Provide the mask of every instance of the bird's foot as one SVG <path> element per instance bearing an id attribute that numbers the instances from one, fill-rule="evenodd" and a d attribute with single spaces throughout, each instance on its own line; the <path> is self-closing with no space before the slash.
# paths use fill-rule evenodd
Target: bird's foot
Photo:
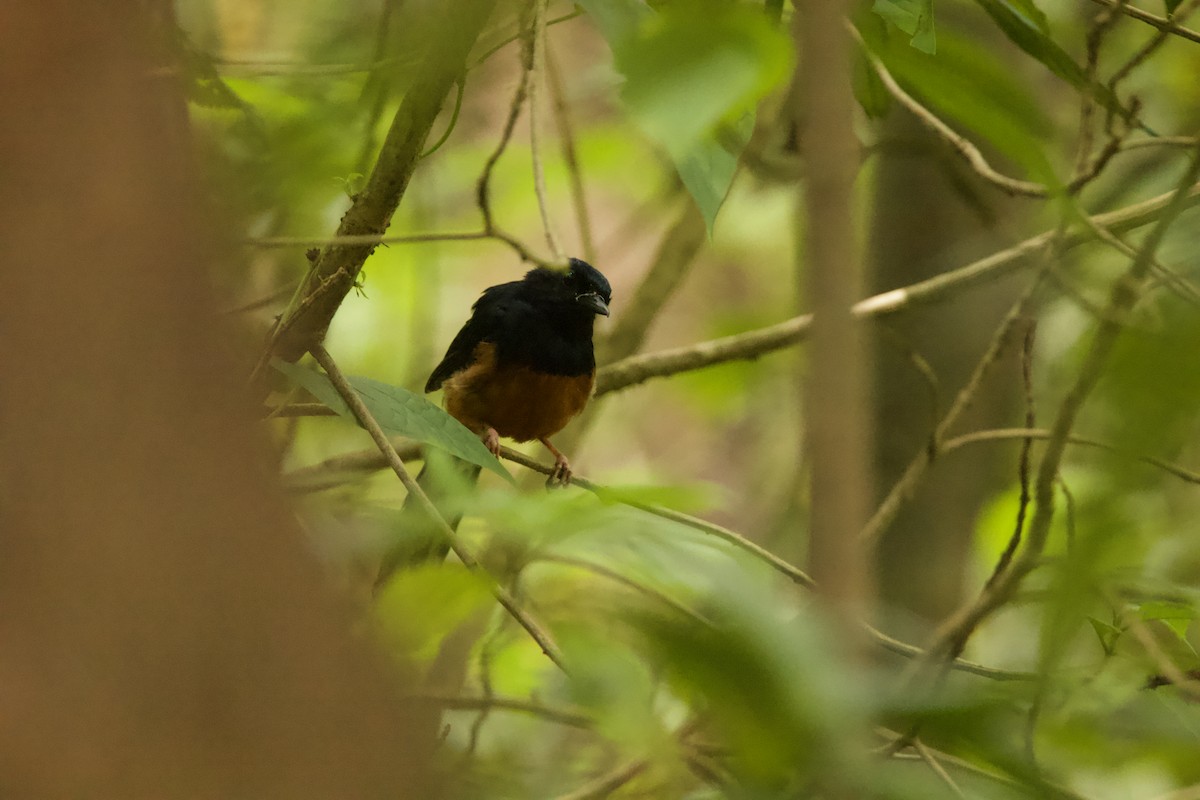
<path id="1" fill-rule="evenodd" d="M 538 440 L 555 456 L 555 464 L 552 472 L 547 479 L 546 484 L 547 488 L 558 486 L 566 486 L 571 482 L 572 472 L 568 459 L 552 444 L 547 437 L 542 437 Z"/>
<path id="2" fill-rule="evenodd" d="M 500 438 L 496 430 L 492 427 L 488 427 L 483 435 L 482 440 L 486 448 L 495 456 L 499 458 L 501 449 Z"/>
<path id="3" fill-rule="evenodd" d="M 566 457 L 560 453 L 557 453 L 553 472 L 547 477 L 546 486 L 549 488 L 569 485 L 573 474 L 569 463 Z"/>

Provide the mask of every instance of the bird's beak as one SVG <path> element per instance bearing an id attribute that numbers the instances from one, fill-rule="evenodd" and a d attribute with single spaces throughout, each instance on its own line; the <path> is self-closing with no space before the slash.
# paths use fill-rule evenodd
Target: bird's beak
<path id="1" fill-rule="evenodd" d="M 576 302 L 593 311 L 594 313 L 606 316 L 610 314 L 608 306 L 600 295 L 596 293 L 584 293 L 575 297 Z"/>

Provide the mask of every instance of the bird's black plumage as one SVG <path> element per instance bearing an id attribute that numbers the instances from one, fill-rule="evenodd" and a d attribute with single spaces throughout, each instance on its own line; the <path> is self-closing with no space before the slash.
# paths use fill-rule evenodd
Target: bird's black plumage
<path id="1" fill-rule="evenodd" d="M 427 393 L 443 387 L 446 411 L 480 436 L 490 451 L 499 456 L 501 436 L 521 441 L 540 440 L 556 458 L 551 482 L 568 483 L 571 476 L 569 461 L 549 440 L 586 406 L 593 388 L 595 366 L 592 343 L 593 322 L 597 314 L 607 315 L 612 293 L 608 282 L 598 270 L 581 260 L 571 259 L 568 269 L 560 271 L 544 268 L 533 269 L 520 280 L 486 288 L 425 386 Z M 426 525 L 427 515 L 422 511 L 413 524 L 418 532 L 383 557 L 377 579 L 382 584 L 398 567 L 444 558 L 449 546 L 440 532 Z M 425 463 L 417 482 L 433 502 L 444 506 L 464 480 L 474 482 L 480 467 L 460 461 L 451 465 L 457 475 L 439 471 L 433 462 Z M 458 517 L 448 516 L 451 527 L 457 527 Z"/>
<path id="2" fill-rule="evenodd" d="M 472 315 L 452 341 L 441 363 L 435 368 L 425 386 L 425 392 L 435 391 L 452 375 L 469 367 L 476 357 L 478 344 L 485 342 L 494 344 L 497 367 L 525 366 L 550 375 L 577 376 L 589 373 L 595 368 L 592 340 L 593 321 L 597 313 L 606 314 L 611 295 L 610 283 L 597 269 L 582 260 L 571 259 L 568 271 L 561 271 L 540 267 L 530 271 L 520 280 L 489 287 L 474 305 Z"/>

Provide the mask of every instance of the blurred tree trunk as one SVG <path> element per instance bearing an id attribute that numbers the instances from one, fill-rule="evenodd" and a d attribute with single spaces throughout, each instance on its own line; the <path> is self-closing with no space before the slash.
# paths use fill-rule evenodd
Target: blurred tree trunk
<path id="1" fill-rule="evenodd" d="M 351 631 L 352 618 L 328 588 L 282 495 L 267 477 L 265 443 L 255 430 L 243 383 L 217 338 L 218 318 L 205 279 L 214 234 L 203 225 L 182 99 L 151 57 L 149 15 L 166 25 L 167 5 L 127 0 L 99 5 L 49 1 L 9 5 L 0 32 L 0 95 L 8 100 L 0 129 L 0 342 L 0 610 L 0 795 L 8 797 L 236 798 L 429 797 L 431 788 L 422 781 L 434 745 L 411 732 L 428 729 L 400 713 L 390 672 Z"/>
<path id="2" fill-rule="evenodd" d="M 871 293 L 906 285 L 961 265 L 1006 245 L 994 223 L 1014 210 L 1012 200 L 986 187 L 905 109 L 894 106 L 884 126 L 883 146 L 877 156 L 874 206 L 869 237 L 868 268 Z M 943 413 L 974 367 L 998 323 L 1015 297 L 1012 282 L 972 291 L 948 302 L 904 312 L 873 328 L 876 447 L 876 488 L 882 499 L 910 461 L 929 442 L 935 411 L 929 383 L 914 364 L 913 352 L 923 357 L 937 374 L 937 413 Z M 995 491 L 1006 467 L 996 448 L 973 448 L 936 460 L 915 496 L 882 539 L 878 551 L 880 591 L 884 605 L 908 610 L 927 620 L 937 620 L 953 609 L 962 595 L 964 572 L 976 518 L 984 501 Z M 961 424 L 962 429 L 1013 424 L 1013 388 L 1019 380 L 1015 359 L 1007 358 L 995 367 L 974 405 Z"/>

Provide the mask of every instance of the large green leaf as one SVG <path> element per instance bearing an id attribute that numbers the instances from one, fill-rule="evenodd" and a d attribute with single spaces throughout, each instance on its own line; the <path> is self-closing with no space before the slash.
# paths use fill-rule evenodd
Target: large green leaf
<path id="1" fill-rule="evenodd" d="M 381 427 L 391 435 L 405 436 L 440 448 L 457 457 L 490 470 L 513 483 L 513 478 L 473 432 L 428 400 L 405 389 L 363 377 L 349 376 L 348 380 Z M 315 371 L 276 359 L 272 363 L 275 368 L 340 415 L 354 419 L 351 411 L 327 377 Z"/>
<path id="2" fill-rule="evenodd" d="M 787 35 L 758 10 L 741 5 L 700 2 L 672 4 L 658 14 L 640 0 L 581 0 L 580 4 L 591 15 L 613 50 L 616 67 L 626 79 L 621 96 L 632 119 L 645 133 L 663 146 L 701 211 L 710 230 L 731 184 L 740 152 L 748 138 L 747 122 L 752 123 L 755 104 L 767 93 L 784 82 L 790 73 L 791 49 Z"/>

